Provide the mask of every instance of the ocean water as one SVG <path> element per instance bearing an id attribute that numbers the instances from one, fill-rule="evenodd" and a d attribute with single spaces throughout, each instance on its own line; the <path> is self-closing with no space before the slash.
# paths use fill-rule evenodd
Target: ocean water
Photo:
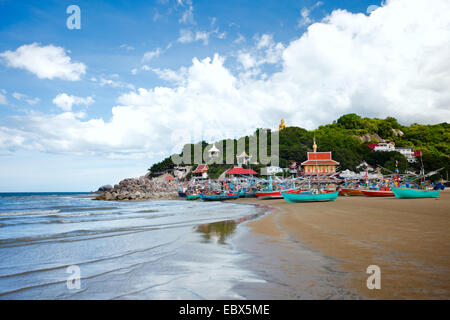
<path id="1" fill-rule="evenodd" d="M 138 202 L 94 201 L 81 193 L 0 193 L 0 299 L 243 299 L 234 289 L 239 282 L 265 282 L 238 262 L 247 257 L 228 241 L 236 231 L 240 222 L 264 214 L 264 209 L 230 202 L 174 201 L 152 201 Z M 80 282 L 74 281 L 79 270 Z"/>

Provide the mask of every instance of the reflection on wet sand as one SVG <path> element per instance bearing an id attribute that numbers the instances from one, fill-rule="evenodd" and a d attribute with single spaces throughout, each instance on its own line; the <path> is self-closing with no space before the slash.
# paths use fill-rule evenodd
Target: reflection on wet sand
<path id="1" fill-rule="evenodd" d="M 204 224 L 197 226 L 196 231 L 203 234 L 202 236 L 205 242 L 209 242 L 213 241 L 222 244 L 226 244 L 226 239 L 235 232 L 236 226 L 240 223 L 245 221 L 254 219 L 264 214 L 268 208 L 267 206 L 261 206 L 261 211 L 255 214 L 248 216 L 233 220 L 226 220 L 212 223 Z"/>

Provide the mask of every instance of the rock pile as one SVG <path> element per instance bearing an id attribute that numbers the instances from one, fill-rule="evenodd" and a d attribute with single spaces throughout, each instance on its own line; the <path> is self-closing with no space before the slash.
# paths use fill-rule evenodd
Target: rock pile
<path id="1" fill-rule="evenodd" d="M 100 194 L 94 199 L 99 200 L 115 201 L 119 200 L 126 201 L 133 201 L 155 199 L 174 199 L 178 198 L 178 188 L 182 187 L 181 183 L 174 181 L 166 181 L 162 176 L 157 178 L 151 179 L 145 176 L 142 176 L 138 178 L 128 178 L 121 181 L 109 190 L 99 190 Z"/>

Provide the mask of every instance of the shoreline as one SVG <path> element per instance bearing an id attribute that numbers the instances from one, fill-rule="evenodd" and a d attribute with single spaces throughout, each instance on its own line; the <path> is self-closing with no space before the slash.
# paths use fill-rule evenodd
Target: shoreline
<path id="1" fill-rule="evenodd" d="M 450 299 L 450 281 L 448 277 L 450 270 L 450 219 L 449 215 L 450 199 L 450 192 L 443 191 L 438 199 L 419 199 L 401 200 L 393 198 L 340 197 L 334 202 L 290 204 L 282 200 L 262 200 L 248 198 L 235 200 L 239 203 L 266 205 L 273 206 L 274 210 L 255 220 L 249 221 L 243 225 L 249 232 L 240 235 L 239 246 L 252 253 L 258 262 L 285 268 L 284 274 L 278 276 L 277 281 L 285 280 L 284 286 L 292 288 L 279 298 L 296 299 L 301 298 L 356 299 Z M 367 278 L 371 275 L 365 272 L 369 265 L 378 265 L 381 270 L 381 290 L 369 290 L 366 285 Z M 249 263 L 248 267 L 260 272 L 265 272 L 254 263 Z M 285 262 L 273 262 L 282 258 Z M 329 292 L 322 286 L 330 286 Z M 295 289 L 302 293 L 296 296 Z M 262 294 L 260 298 L 271 298 Z M 275 257 L 270 259 L 262 256 Z M 259 286 L 258 291 L 265 287 Z M 309 271 L 310 277 L 306 276 Z"/>

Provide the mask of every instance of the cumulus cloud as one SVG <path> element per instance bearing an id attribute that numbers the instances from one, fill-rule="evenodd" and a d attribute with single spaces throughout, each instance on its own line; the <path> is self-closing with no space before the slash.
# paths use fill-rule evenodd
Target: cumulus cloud
<path id="1" fill-rule="evenodd" d="M 253 78 L 234 73 L 225 63 L 225 57 L 217 54 L 212 58 L 199 59 L 194 58 L 180 79 L 175 79 L 174 73 L 169 70 L 152 69 L 162 78 L 173 79 L 175 86 L 160 86 L 133 90 L 118 97 L 110 119 L 86 119 L 83 114 L 68 112 L 57 114 L 29 114 L 17 120 L 22 122 L 20 129 L 0 128 L 0 146 L 19 145 L 52 152 L 100 154 L 117 157 L 144 157 L 165 156 L 172 152 L 180 152 L 182 143 L 199 141 L 202 137 L 208 141 L 239 136 L 250 133 L 256 128 L 276 126 L 283 116 L 289 125 L 296 125 L 311 129 L 336 119 L 343 114 L 353 112 L 372 117 L 394 116 L 404 123 L 432 123 L 450 121 L 450 42 L 450 26 L 447 14 L 450 10 L 450 3 L 446 0 L 434 0 L 433 5 L 419 0 L 390 0 L 369 15 L 351 13 L 344 10 L 335 10 L 322 21 L 311 24 L 306 32 L 271 55 L 266 50 L 278 47 L 270 36 L 256 38 L 255 48 L 264 54 L 255 57 L 251 49 L 247 65 L 249 70 L 255 69 L 260 57 L 280 64 L 279 70 L 265 77 Z"/>
<path id="2" fill-rule="evenodd" d="M 91 97 L 89 96 L 85 98 L 72 95 L 69 95 L 65 93 L 60 93 L 62 94 L 59 94 L 54 98 L 52 102 L 63 110 L 66 111 L 71 111 L 73 105 L 85 105 L 87 106 L 94 103 L 96 101 Z"/>
<path id="3" fill-rule="evenodd" d="M 80 62 L 72 62 L 70 57 L 66 54 L 66 50 L 64 48 L 51 45 L 43 46 L 36 43 L 33 43 L 29 45 L 22 45 L 14 51 L 7 51 L 0 53 L 0 57 L 11 67 L 23 69 L 28 71 L 34 74 L 41 79 L 50 79 L 59 78 L 65 80 L 73 81 L 80 80 L 81 76 L 86 73 L 86 66 Z"/>
<path id="4" fill-rule="evenodd" d="M 268 34 L 263 34 L 263 35 L 255 37 L 255 46 L 251 48 L 244 49 L 239 51 L 237 55 L 237 59 L 244 69 L 246 75 L 249 76 L 257 75 L 261 73 L 260 67 L 265 64 L 276 64 L 281 62 L 282 58 L 282 54 L 285 48 L 285 46 L 281 43 L 277 43 L 273 40 L 273 36 Z"/>

